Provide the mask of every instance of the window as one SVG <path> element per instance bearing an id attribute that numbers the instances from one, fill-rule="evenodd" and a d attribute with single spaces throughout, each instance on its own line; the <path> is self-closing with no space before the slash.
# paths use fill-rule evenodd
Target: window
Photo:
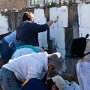
<path id="1" fill-rule="evenodd" d="M 41 5 L 46 3 L 50 3 L 54 2 L 58 3 L 62 0 L 30 0 L 30 6 L 33 6 L 37 4 L 41 4 Z"/>
<path id="2" fill-rule="evenodd" d="M 35 5 L 37 4 L 38 0 L 30 0 L 30 6 Z"/>

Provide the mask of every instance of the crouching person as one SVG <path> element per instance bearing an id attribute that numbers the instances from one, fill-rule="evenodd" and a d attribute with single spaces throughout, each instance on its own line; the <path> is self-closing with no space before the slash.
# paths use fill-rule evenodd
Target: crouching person
<path id="1" fill-rule="evenodd" d="M 39 53 L 35 53 L 24 55 L 14 59 L 13 61 L 13 59 L 9 60 L 9 62 L 7 64 L 3 65 L 0 71 L 0 85 L 2 89 L 3 90 L 19 90 L 21 87 L 21 85 L 24 81 L 29 80 L 33 78 L 39 79 L 41 80 L 47 72 L 48 71 L 53 70 L 51 69 L 56 68 L 57 64 L 59 66 L 61 62 L 60 57 L 61 57 L 60 53 L 56 52 L 58 53 L 49 54 L 46 52 L 41 52 Z M 59 68 L 57 68 L 58 70 L 59 72 Z M 37 90 L 39 90 L 38 87 Z"/>

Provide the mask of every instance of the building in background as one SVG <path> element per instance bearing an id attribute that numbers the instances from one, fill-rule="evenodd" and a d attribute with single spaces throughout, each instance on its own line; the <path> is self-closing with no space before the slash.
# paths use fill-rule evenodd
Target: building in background
<path id="1" fill-rule="evenodd" d="M 19 9 L 19 10 L 27 6 L 27 0 L 0 0 L 0 10 L 9 9 Z"/>
<path id="2" fill-rule="evenodd" d="M 47 3 L 52 3 L 53 2 L 58 4 L 62 3 L 60 4 L 67 3 L 68 5 L 69 2 L 76 3 L 86 2 L 89 3 L 90 1 L 90 0 L 0 0 L 0 10 L 9 9 L 16 9 L 21 10 L 21 9 L 26 7 L 35 6 L 37 4 L 43 5 Z"/>

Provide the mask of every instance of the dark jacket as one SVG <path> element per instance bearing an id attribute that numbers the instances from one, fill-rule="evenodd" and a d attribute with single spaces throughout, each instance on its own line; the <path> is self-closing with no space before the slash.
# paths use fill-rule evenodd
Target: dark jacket
<path id="1" fill-rule="evenodd" d="M 18 40 L 23 42 L 28 45 L 39 46 L 38 39 L 38 33 L 43 32 L 45 31 L 49 28 L 47 24 L 40 25 L 40 24 L 29 22 L 31 21 L 24 21 L 17 29 L 16 35 L 17 39 Z"/>

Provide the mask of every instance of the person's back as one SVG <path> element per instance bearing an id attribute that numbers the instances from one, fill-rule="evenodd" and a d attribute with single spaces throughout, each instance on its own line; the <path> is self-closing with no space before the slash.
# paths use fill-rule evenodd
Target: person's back
<path id="1" fill-rule="evenodd" d="M 23 45 L 28 45 L 39 46 L 38 37 L 38 33 L 46 31 L 48 28 L 49 30 L 49 28 L 53 23 L 55 21 L 51 20 L 49 21 L 45 24 L 39 25 L 41 24 L 34 23 L 33 20 L 34 17 L 32 13 L 30 12 L 25 12 L 23 15 L 23 21 L 19 26 L 17 29 L 16 36 L 17 40 L 18 41 L 14 43 L 14 45 L 15 47 Z"/>
<path id="2" fill-rule="evenodd" d="M 44 50 L 42 48 L 30 45 L 24 45 L 17 47 L 17 48 L 13 54 L 11 58 L 13 59 L 14 58 L 20 57 L 20 56 L 33 53 L 44 52 Z"/>
<path id="3" fill-rule="evenodd" d="M 90 90 L 90 85 L 89 87 L 90 83 L 90 41 L 87 41 L 86 47 L 84 53 L 84 57 L 82 57 L 82 58 L 78 60 L 78 62 L 76 66 L 77 76 L 80 86 L 80 90 Z"/>
<path id="4" fill-rule="evenodd" d="M 24 21 L 17 29 L 17 40 L 19 40 L 23 42 L 27 45 L 39 46 L 38 39 L 38 33 L 41 32 L 46 31 L 47 28 L 48 30 L 48 25 L 47 24 L 41 25 L 28 21 Z"/>
<path id="5" fill-rule="evenodd" d="M 24 81 L 28 79 L 35 78 L 42 79 L 46 72 L 48 68 L 47 69 L 48 65 L 47 67 L 48 61 L 48 60 L 46 56 L 46 53 L 44 52 L 42 53 L 35 53 L 31 54 L 23 55 L 17 58 L 13 59 L 11 59 L 8 63 L 8 64 L 3 65 L 3 67 L 8 69 L 9 70 L 13 71 L 18 79 L 23 82 Z M 39 73 L 40 75 L 41 76 L 38 75 Z"/>
<path id="6" fill-rule="evenodd" d="M 54 69 L 54 72 L 55 70 L 58 74 L 60 72 L 60 68 L 56 67 L 59 66 L 61 63 L 61 54 L 58 52 L 51 54 L 49 54 L 45 52 L 40 52 L 42 53 L 34 53 L 21 56 L 17 58 L 11 60 L 6 64 L 1 67 L 0 72 L 0 85 L 3 89 L 4 90 L 19 90 L 19 89 L 21 86 L 22 82 L 27 81 L 25 80 L 29 80 L 33 78 L 40 79 L 40 80 L 44 77 L 47 72 L 49 73 L 50 72 Z"/>

